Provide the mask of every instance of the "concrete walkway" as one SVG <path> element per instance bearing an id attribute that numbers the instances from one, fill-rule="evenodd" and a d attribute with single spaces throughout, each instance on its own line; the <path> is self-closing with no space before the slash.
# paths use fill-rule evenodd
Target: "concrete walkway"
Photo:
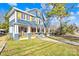
<path id="1" fill-rule="evenodd" d="M 79 43 L 77 42 L 66 40 L 64 38 L 60 37 L 54 37 L 53 35 L 53 38 L 50 36 L 49 38 L 51 39 L 54 39 L 60 42 L 62 42 L 68 44 L 79 46 Z"/>
<path id="2" fill-rule="evenodd" d="M 63 43 L 68 44 L 79 46 L 79 43 L 77 42 L 66 40 L 62 38 L 52 36 L 54 37 L 52 38 L 51 36 L 47 37 L 42 37 L 38 35 L 38 38 L 41 40 L 43 40 L 51 42 Z"/>
<path id="3" fill-rule="evenodd" d="M 52 39 L 47 37 L 42 37 L 38 35 L 37 38 L 39 38 L 41 40 L 52 42 L 58 43 L 62 43 L 62 42 L 55 40 Z"/>

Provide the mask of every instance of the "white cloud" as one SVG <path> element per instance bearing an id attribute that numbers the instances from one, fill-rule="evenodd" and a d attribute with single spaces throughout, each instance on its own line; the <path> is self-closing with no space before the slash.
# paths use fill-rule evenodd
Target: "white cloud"
<path id="1" fill-rule="evenodd" d="M 71 15 L 74 15 L 74 12 L 70 12 Z"/>
<path id="2" fill-rule="evenodd" d="M 44 10 L 46 7 L 45 3 L 42 3 L 41 6 Z"/>
<path id="3" fill-rule="evenodd" d="M 30 8 L 26 8 L 26 11 L 32 10 Z"/>
<path id="4" fill-rule="evenodd" d="M 7 3 L 11 6 L 17 6 L 17 3 Z"/>
<path id="5" fill-rule="evenodd" d="M 70 18 L 69 16 L 67 20 L 75 20 L 77 18 L 74 16 L 70 16 Z"/>
<path id="6" fill-rule="evenodd" d="M 77 6 L 79 9 L 79 4 Z"/>
<path id="7" fill-rule="evenodd" d="M 77 15 L 79 15 L 79 11 L 78 10 Z"/>

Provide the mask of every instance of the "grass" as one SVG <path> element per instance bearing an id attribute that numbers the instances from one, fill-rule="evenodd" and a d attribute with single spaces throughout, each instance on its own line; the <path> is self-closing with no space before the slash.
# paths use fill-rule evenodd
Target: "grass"
<path id="1" fill-rule="evenodd" d="M 17 56 L 15 55 L 20 56 L 75 56 L 79 55 L 79 46 L 75 46 L 61 43 L 49 42 L 40 40 L 36 38 L 35 39 L 29 40 L 24 40 L 18 41 L 8 40 L 6 47 L 3 51 L 1 55 L 4 56 Z"/>
<path id="2" fill-rule="evenodd" d="M 4 43 L 8 40 L 8 35 L 3 35 L 1 36 L 0 37 L 0 49 L 2 47 Z"/>

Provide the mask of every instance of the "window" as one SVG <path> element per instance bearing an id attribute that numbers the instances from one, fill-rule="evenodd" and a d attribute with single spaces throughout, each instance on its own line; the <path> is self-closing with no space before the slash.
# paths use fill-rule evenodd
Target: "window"
<path id="1" fill-rule="evenodd" d="M 27 20 L 30 20 L 30 15 L 27 15 Z"/>
<path id="2" fill-rule="evenodd" d="M 29 15 L 25 14 L 25 20 L 28 20 L 28 16 Z"/>
<path id="3" fill-rule="evenodd" d="M 25 19 L 25 15 L 26 14 L 22 13 L 22 19 Z"/>
<path id="4" fill-rule="evenodd" d="M 35 17 L 32 17 L 33 21 L 36 22 L 36 21 Z"/>
<path id="5" fill-rule="evenodd" d="M 21 12 L 17 12 L 17 17 L 20 21 L 21 17 Z"/>
<path id="6" fill-rule="evenodd" d="M 31 22 L 33 17 L 31 16 L 30 16 L 30 20 Z"/>

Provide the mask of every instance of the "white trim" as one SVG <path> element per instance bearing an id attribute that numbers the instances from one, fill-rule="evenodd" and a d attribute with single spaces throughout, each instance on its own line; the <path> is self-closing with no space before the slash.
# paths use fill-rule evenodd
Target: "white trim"
<path id="1" fill-rule="evenodd" d="M 15 12 L 15 22 L 17 22 L 17 12 L 15 10 L 14 14 Z"/>
<path id="2" fill-rule="evenodd" d="M 38 33 L 38 28 L 36 26 L 36 33 Z"/>
<path id="3" fill-rule="evenodd" d="M 19 32 L 18 25 L 14 25 L 14 32 L 15 34 L 19 34 Z"/>
<path id="4" fill-rule="evenodd" d="M 22 10 L 15 7 L 13 7 L 14 9 L 27 14 L 31 15 L 32 16 L 36 16 L 32 14 Z"/>

